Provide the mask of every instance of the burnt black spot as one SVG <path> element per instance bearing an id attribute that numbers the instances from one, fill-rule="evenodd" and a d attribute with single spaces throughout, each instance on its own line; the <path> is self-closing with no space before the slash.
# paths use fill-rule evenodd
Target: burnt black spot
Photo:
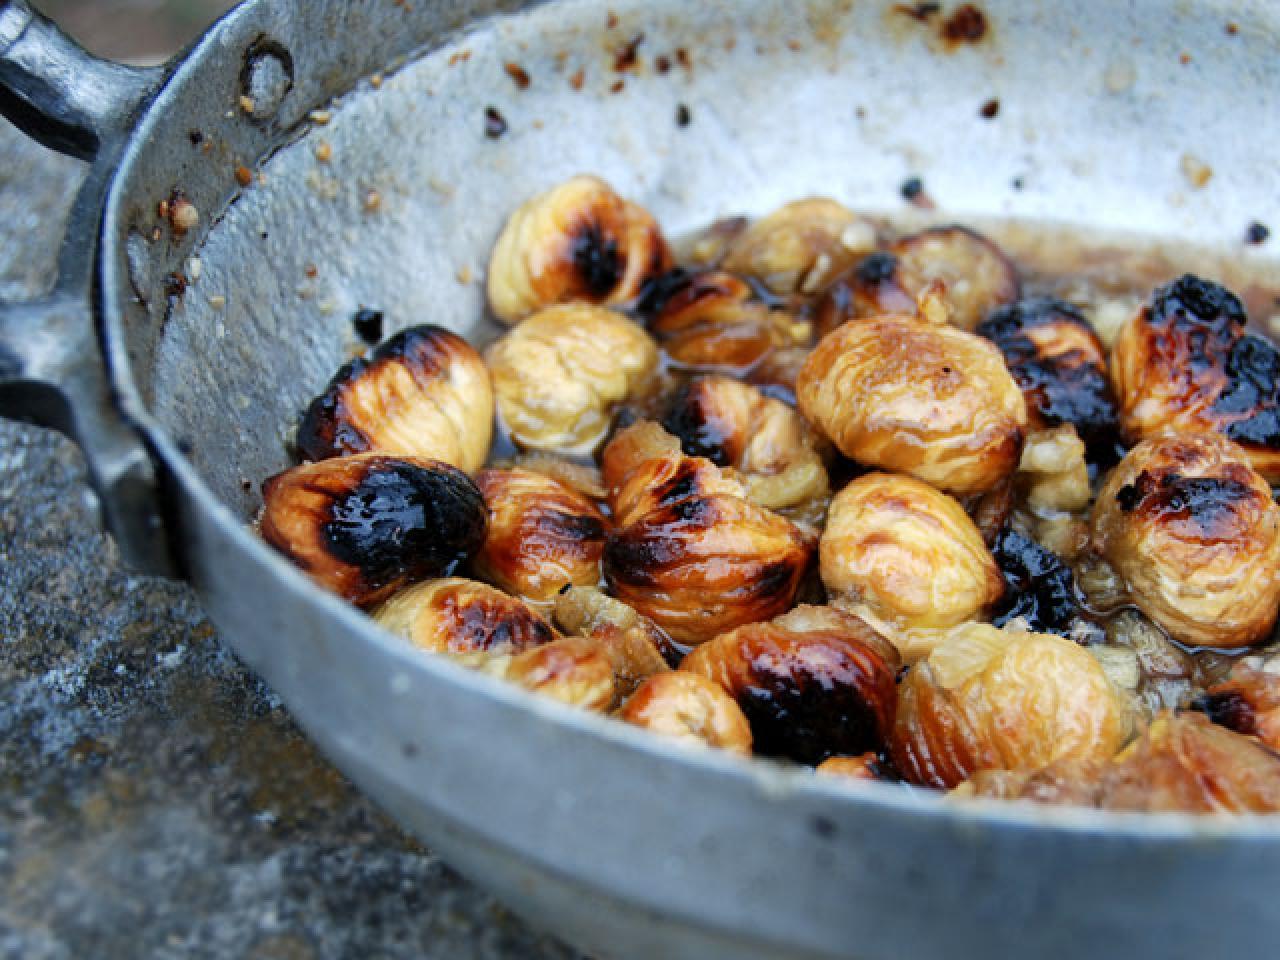
<path id="1" fill-rule="evenodd" d="M 1223 286 L 1186 273 L 1173 282 L 1157 289 L 1153 295 L 1149 316 L 1150 322 L 1162 326 L 1167 325 L 1188 329 L 1199 327 L 1214 330 L 1243 328 L 1247 318 L 1241 301 Z"/>
<path id="2" fill-rule="evenodd" d="M 690 108 L 686 105 L 682 103 L 677 105 L 675 120 L 677 126 L 681 128 L 689 126 L 692 118 Z"/>
<path id="3" fill-rule="evenodd" d="M 737 699 L 751 727 L 756 753 L 767 756 L 788 758 L 800 763 L 815 765 L 834 755 L 858 755 L 883 746 L 878 714 L 854 683 L 835 683 L 804 670 L 769 669 L 765 664 L 757 664 L 753 672 L 753 684 L 739 693 Z"/>
<path id="4" fill-rule="evenodd" d="M 603 233 L 598 223 L 591 221 L 575 235 L 572 246 L 572 258 L 576 269 L 590 295 L 597 298 L 604 298 L 615 288 L 622 275 L 623 266 L 616 239 Z"/>
<path id="5" fill-rule="evenodd" d="M 651 319 L 663 311 L 672 298 L 690 285 L 694 274 L 684 268 L 678 267 L 652 277 L 643 284 L 635 306 L 635 312 L 644 319 Z"/>
<path id="6" fill-rule="evenodd" d="M 381 340 L 383 335 L 384 315 L 381 311 L 365 308 L 361 308 L 352 316 L 352 324 L 356 333 L 366 344 L 375 345 Z"/>
<path id="7" fill-rule="evenodd" d="M 1272 343 L 1258 336 L 1246 335 L 1236 341 L 1227 357 L 1226 369 L 1228 380 L 1226 388 L 1213 403 L 1213 411 L 1229 415 L 1242 413 L 1246 416 L 1228 425 L 1226 433 L 1234 441 L 1269 449 L 1280 449 L 1280 353 Z"/>
<path id="8" fill-rule="evenodd" d="M 191 130 L 188 135 L 188 139 L 193 146 L 200 146 L 204 141 L 204 134 L 199 130 Z"/>
<path id="9" fill-rule="evenodd" d="M 655 491 L 655 496 L 660 504 L 667 506 L 692 497 L 697 491 L 697 468 L 695 464 L 686 461 L 682 461 L 668 480 Z"/>
<path id="10" fill-rule="evenodd" d="M 1242 691 L 1231 689 L 1227 689 L 1204 694 L 1193 701 L 1190 707 L 1205 714 L 1214 723 L 1245 735 L 1253 735 L 1257 733 L 1257 717 L 1255 708 Z"/>
<path id="11" fill-rule="evenodd" d="M 941 26 L 941 36 L 950 43 L 977 43 L 985 37 L 988 27 L 986 16 L 981 9 L 971 4 L 964 4 L 954 10 Z"/>
<path id="12" fill-rule="evenodd" d="M 679 561 L 687 552 L 687 545 L 669 531 L 658 526 L 640 525 L 623 531 L 616 531 L 609 535 L 602 556 L 602 570 L 609 583 L 623 583 L 644 588 L 658 586 L 669 573 L 669 566 Z"/>
<path id="13" fill-rule="evenodd" d="M 1250 223 L 1246 230 L 1245 239 L 1246 243 L 1253 245 L 1259 245 L 1264 243 L 1268 240 L 1270 233 L 1269 227 L 1259 222 L 1255 221 Z"/>
<path id="14" fill-rule="evenodd" d="M 1028 334 L 1032 329 L 1070 325 L 1092 334 L 1091 328 L 1080 312 L 1071 304 L 1052 298 L 1029 298 L 993 310 L 976 330 L 978 334 L 994 342 L 1000 349 L 1011 373 L 1030 405 L 1049 426 L 1071 423 L 1087 446 L 1090 461 L 1113 462 L 1119 436 L 1117 408 L 1105 368 L 1096 358 L 1074 349 L 1055 355 L 1044 354 Z"/>
<path id="15" fill-rule="evenodd" d="M 835 823 L 827 817 L 820 815 L 814 815 L 810 821 L 811 827 L 816 835 L 824 839 L 828 839 L 832 837 L 836 834 L 837 830 Z"/>
<path id="16" fill-rule="evenodd" d="M 707 418 L 706 412 L 698 398 L 700 392 L 699 381 L 695 380 L 685 385 L 677 394 L 669 411 L 662 422 L 663 427 L 670 433 L 680 439 L 683 452 L 688 456 L 706 458 L 721 468 L 731 466 L 731 459 L 725 447 L 727 439 L 724 426 Z"/>
<path id="17" fill-rule="evenodd" d="M 919 177 L 910 177 L 901 184 L 900 192 L 904 199 L 911 200 L 915 200 L 923 193 L 924 189 L 923 180 Z"/>
<path id="18" fill-rule="evenodd" d="M 981 107 L 979 112 L 981 117 L 985 119 L 993 119 L 998 116 L 1000 108 L 1000 100 L 993 98 L 986 101 Z"/>
<path id="19" fill-rule="evenodd" d="M 1138 486 L 1131 482 L 1119 488 L 1116 493 L 1117 503 L 1122 512 L 1129 513 L 1136 509 L 1141 500 L 1143 495 Z"/>
<path id="20" fill-rule="evenodd" d="M 483 542 L 488 518 L 480 491 L 463 472 L 442 463 L 430 469 L 390 458 L 380 458 L 371 462 L 368 471 L 356 488 L 334 500 L 322 532 L 326 545 L 335 558 L 360 569 L 367 584 L 376 588 L 406 577 L 414 580 L 443 574 Z"/>
<path id="21" fill-rule="evenodd" d="M 1188 477 L 1170 473 L 1158 477 L 1147 471 L 1142 471 L 1133 482 L 1117 491 L 1117 500 L 1122 510 L 1129 512 L 1139 508 L 1159 522 L 1182 520 L 1192 522 L 1201 535 L 1214 538 L 1223 528 L 1230 529 L 1241 507 L 1257 498 L 1257 493 L 1246 483 L 1230 477 Z"/>
<path id="22" fill-rule="evenodd" d="M 485 136 L 491 139 L 497 139 L 503 136 L 508 130 L 508 125 L 502 114 L 495 107 L 487 106 L 484 112 L 484 130 Z"/>
<path id="23" fill-rule="evenodd" d="M 915 3 L 898 3 L 894 5 L 893 10 L 898 13 L 905 15 L 919 22 L 924 22 L 941 11 L 941 4 L 937 2 L 917 2 Z"/>
<path id="24" fill-rule="evenodd" d="M 534 525 L 538 532 L 563 541 L 579 542 L 584 541 L 600 541 L 605 538 L 607 531 L 605 526 L 599 518 L 589 515 L 554 510 L 541 513 L 534 518 Z"/>
<path id="25" fill-rule="evenodd" d="M 883 283 L 894 280 L 898 267 L 898 259 L 895 255 L 885 252 L 875 252 L 864 258 L 856 267 L 855 276 L 860 283 L 870 286 L 877 286 Z"/>
<path id="26" fill-rule="evenodd" d="M 1011 528 L 1007 528 L 997 537 L 993 547 L 993 554 L 1005 578 L 1006 592 L 992 623 L 1001 626 L 1018 617 L 1026 618 L 1032 631 L 1065 635 L 1081 611 L 1080 597 L 1071 569 L 1060 557 Z"/>

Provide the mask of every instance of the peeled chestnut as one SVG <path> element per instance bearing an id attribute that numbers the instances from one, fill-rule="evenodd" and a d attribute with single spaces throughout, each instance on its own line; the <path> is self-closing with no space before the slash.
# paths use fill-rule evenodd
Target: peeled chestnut
<path id="1" fill-rule="evenodd" d="M 583 494 L 544 474 L 522 469 L 485 469 L 475 479 L 488 509 L 488 532 L 483 546 L 474 554 L 473 567 L 481 577 L 508 591 L 534 601 L 551 601 L 565 585 L 595 585 L 600 579 L 599 565 L 606 534 L 606 520 L 596 505 Z"/>
<path id="2" fill-rule="evenodd" d="M 614 595 L 647 616 L 679 643 L 696 644 L 732 627 L 777 615 L 790 607 L 811 558 L 812 543 L 793 523 L 751 501 L 744 486 L 728 478 L 709 460 L 684 456 L 677 441 L 655 424 L 643 421 L 620 432 L 604 451 L 604 474 L 615 524 L 604 551 L 603 571 Z"/>
<path id="3" fill-rule="evenodd" d="M 975 331 L 997 344 L 1015 381 L 1024 393 L 1030 424 L 1035 430 L 1068 424 L 1074 427 L 1095 458 L 1109 457 L 1118 439 L 1118 413 L 1108 378 L 1106 357 L 1101 341 L 1083 315 L 1071 304 L 1052 298 L 1029 298 L 993 310 Z"/>
<path id="4" fill-rule="evenodd" d="M 699 743 L 749 756 L 752 746 L 751 728 L 736 701 L 717 684 L 700 675 L 681 670 L 662 673 L 647 679 L 625 703 L 617 715 L 625 721 L 667 737 L 691 743 Z"/>
<path id="5" fill-rule="evenodd" d="M 521 447 L 570 453 L 587 453 L 595 448 L 608 430 L 614 408 L 654 372 L 659 358 L 656 346 L 644 330 L 621 315 L 601 308 L 578 304 L 547 308 L 532 316 L 490 346 L 485 354 L 491 371 L 499 412 L 515 443 Z"/>
<path id="6" fill-rule="evenodd" d="M 864 604 L 878 617 L 901 627 L 948 627 L 979 616 L 999 600 L 1004 590 L 1004 580 L 977 527 L 955 499 L 908 476 L 875 473 L 857 478 L 840 491 L 832 501 L 820 543 L 820 572 L 830 597 L 842 604 Z"/>
<path id="7" fill-rule="evenodd" d="M 677 268 L 652 283 L 637 305 L 637 311 L 673 362 L 686 370 L 746 374 L 775 350 L 805 343 L 811 334 L 809 325 L 797 322 L 790 314 L 763 303 L 744 280 L 722 270 L 690 272 Z"/>
<path id="8" fill-rule="evenodd" d="M 363 454 L 298 466 L 267 479 L 263 485 L 264 507 L 258 527 L 265 541 L 292 560 L 321 585 L 360 607 L 377 603 L 406 583 L 442 574 L 477 548 L 484 540 L 486 525 L 483 499 L 472 481 L 456 467 L 430 460 Z"/>
<path id="9" fill-rule="evenodd" d="M 751 225 L 730 244 L 722 265 L 727 270 L 757 278 L 776 294 L 816 293 L 856 258 L 875 249 L 875 230 L 870 224 L 837 202 L 827 198 L 809 198 L 789 203 Z"/>
<path id="10" fill-rule="evenodd" d="M 832 608 L 802 605 L 770 622 L 746 625 L 720 635 L 689 654 L 679 669 L 712 679 L 736 699 L 751 726 L 757 753 L 788 758 L 814 765 L 835 754 L 856 754 L 881 748 L 893 725 L 896 700 L 895 678 L 900 664 L 895 648 L 860 619 Z"/>
<path id="11" fill-rule="evenodd" d="M 580 302 L 608 305 L 627 303 L 638 295 L 646 282 L 671 267 L 671 253 L 656 221 L 646 210 L 618 196 L 608 184 L 593 176 L 577 176 L 521 205 L 507 222 L 492 252 L 487 285 L 490 307 L 500 320 L 513 324 L 543 308 L 561 303 Z"/>
<path id="12" fill-rule="evenodd" d="M 355 359 L 340 370 L 323 393 L 311 403 L 297 431 L 297 446 L 304 457 L 316 461 L 342 455 L 369 452 L 422 457 L 450 463 L 470 474 L 481 468 L 489 452 L 494 404 L 489 374 L 480 355 L 461 337 L 435 326 L 419 326 L 402 331 L 378 347 L 368 359 Z"/>
<path id="13" fill-rule="evenodd" d="M 1027 505 L 1040 511 L 1081 511 L 1089 505 L 1092 495 L 1085 446 L 1071 424 L 1032 431 L 1026 438 L 1018 469 L 1018 481 L 1025 491 Z"/>
<path id="14" fill-rule="evenodd" d="M 827 470 L 817 451 L 817 437 L 801 416 L 784 402 L 767 396 L 755 387 L 720 375 L 696 378 L 678 393 L 663 422 L 665 428 L 680 439 L 682 448 L 687 455 L 707 458 L 720 467 L 731 467 L 746 486 L 751 500 L 771 509 L 782 509 L 827 496 L 828 490 Z"/>
<path id="15" fill-rule="evenodd" d="M 622 602 L 593 587 L 571 587 L 557 597 L 554 610 L 555 622 L 564 632 L 588 637 L 612 662 L 620 696 L 627 696 L 649 677 L 669 671 L 669 660 L 679 659 L 669 638 L 650 621 Z"/>
<path id="16" fill-rule="evenodd" d="M 957 329 L 902 316 L 887 316 L 842 326 L 821 341 L 803 367 L 796 388 L 802 413 L 825 433 L 846 456 L 870 466 L 907 473 L 959 496 L 993 490 L 1011 474 L 1019 462 L 1027 419 L 1022 393 L 1008 373 L 998 349 L 989 341 Z"/>
<path id="17" fill-rule="evenodd" d="M 556 632 L 543 618 L 524 602 L 488 584 L 461 578 L 448 578 L 421 583 L 396 593 L 372 614 L 379 624 L 423 650 L 463 656 L 477 654 L 517 654 L 546 644 L 557 638 Z"/>
<path id="18" fill-rule="evenodd" d="M 1186 644 L 1228 648 L 1250 646 L 1266 637 L 1275 623 L 1280 600 L 1280 511 L 1265 480 L 1252 468 L 1245 453 L 1225 438 L 1212 434 L 1151 439 L 1136 446 L 1109 475 L 1097 499 L 1092 517 L 1094 549 L 1125 579 L 1134 602 L 1175 639 Z"/>
<path id="19" fill-rule="evenodd" d="M 965 331 L 973 331 L 991 310 L 1018 299 L 1020 286 L 1014 266 L 996 245 L 976 232 L 961 226 L 947 226 L 928 229 L 898 241 L 886 251 L 872 254 L 832 283 L 817 310 L 817 322 L 823 334 L 850 320 L 915 311 L 920 296 L 931 286 L 939 289 L 951 322 Z"/>
<path id="20" fill-rule="evenodd" d="M 983 769 L 1034 770 L 1064 759 L 1087 761 L 1108 759 L 1122 747 L 1131 723 L 1119 696 L 1100 665 L 1085 649 L 1062 637 L 996 628 L 985 624 L 966 624 L 957 629 L 925 659 L 914 666 L 900 685 L 896 721 L 890 746 L 894 764 L 908 782 L 950 789 Z"/>
<path id="21" fill-rule="evenodd" d="M 1245 332 L 1246 314 L 1240 300 L 1227 289 L 1189 274 L 1155 290 L 1149 303 L 1122 327 L 1111 354 L 1111 373 L 1119 404 L 1122 428 L 1132 442 L 1167 432 L 1220 432 L 1245 448 L 1256 469 L 1271 482 L 1280 482 L 1280 351 L 1268 340 Z"/>
<path id="22" fill-rule="evenodd" d="M 1242 734 L 1255 736 L 1274 750 L 1280 750 L 1280 676 L 1275 670 L 1247 661 L 1234 664 L 1227 679 L 1210 687 L 1194 704 L 1195 708 L 1203 712 L 1215 723 Z"/>
<path id="23" fill-rule="evenodd" d="M 477 666 L 483 672 L 518 685 L 530 691 L 570 705 L 594 711 L 612 710 L 618 699 L 617 679 L 608 655 L 588 638 L 569 637 L 558 639 L 518 654 L 485 657 Z"/>

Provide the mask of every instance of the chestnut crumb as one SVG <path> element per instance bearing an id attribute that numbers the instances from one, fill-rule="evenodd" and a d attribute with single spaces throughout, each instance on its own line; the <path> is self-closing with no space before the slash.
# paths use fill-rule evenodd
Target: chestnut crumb
<path id="1" fill-rule="evenodd" d="M 505 72 L 512 80 L 518 89 L 522 90 L 526 89 L 530 86 L 531 80 L 529 74 L 520 65 L 513 62 L 507 62 L 504 67 Z"/>
<path id="2" fill-rule="evenodd" d="M 638 50 L 646 36 L 641 32 L 634 37 L 616 53 L 613 66 L 616 72 L 623 72 L 630 71 L 636 68 L 638 64 Z"/>
<path id="3" fill-rule="evenodd" d="M 496 108 L 490 106 L 485 108 L 485 136 L 491 139 L 497 139 L 503 136 L 507 131 L 508 125 L 504 117 Z"/>
<path id="4" fill-rule="evenodd" d="M 361 307 L 353 316 L 352 321 L 353 327 L 358 336 L 367 344 L 374 345 L 381 341 L 383 335 L 384 321 L 384 314 L 380 311 Z"/>
<path id="5" fill-rule="evenodd" d="M 988 27 L 986 16 L 981 9 L 972 4 L 964 4 L 954 10 L 941 26 L 941 35 L 943 39 L 952 44 L 968 43 L 973 44 L 980 42 L 986 35 Z"/>
<path id="6" fill-rule="evenodd" d="M 580 69 L 570 76 L 569 83 L 572 89 L 579 92 L 583 87 L 585 79 L 585 75 L 584 70 Z"/>
<path id="7" fill-rule="evenodd" d="M 985 119 L 993 119 L 998 116 L 1000 108 L 1000 102 L 997 98 L 993 98 L 986 101 L 980 108 L 980 115 Z"/>
<path id="8" fill-rule="evenodd" d="M 684 104 L 679 104 L 676 110 L 675 121 L 677 126 L 681 128 L 687 127 L 691 121 L 691 113 L 689 107 Z"/>
<path id="9" fill-rule="evenodd" d="M 655 58 L 654 65 L 658 74 L 663 75 L 668 73 L 671 66 L 671 62 L 669 57 L 665 55 L 660 55 Z"/>
<path id="10" fill-rule="evenodd" d="M 893 6 L 893 11 L 922 23 L 926 22 L 941 10 L 941 4 L 936 2 L 918 2 L 913 4 L 903 3 L 898 3 Z"/>

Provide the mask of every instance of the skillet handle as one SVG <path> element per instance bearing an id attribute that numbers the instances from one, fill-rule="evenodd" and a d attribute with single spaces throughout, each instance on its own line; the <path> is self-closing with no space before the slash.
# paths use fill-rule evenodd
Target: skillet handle
<path id="1" fill-rule="evenodd" d="M 71 212 L 53 293 L 33 303 L 0 303 L 0 416 L 58 429 L 82 447 L 107 530 L 113 533 L 125 561 L 142 572 L 172 576 L 174 568 L 161 517 L 157 469 L 140 432 L 132 427 L 114 399 L 94 318 L 93 295 L 99 236 L 112 171 L 126 137 L 140 111 L 168 75 L 165 68 L 141 69 L 114 64 L 91 56 L 23 0 L 0 0 L 0 112 L 39 143 L 94 164 Z"/>

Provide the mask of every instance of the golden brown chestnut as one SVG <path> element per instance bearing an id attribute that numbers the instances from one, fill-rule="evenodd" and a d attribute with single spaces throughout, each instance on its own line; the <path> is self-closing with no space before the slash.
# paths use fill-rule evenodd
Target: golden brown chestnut
<path id="1" fill-rule="evenodd" d="M 1210 687 L 1194 704 L 1195 708 L 1203 712 L 1215 723 L 1242 734 L 1255 736 L 1272 749 L 1280 751 L 1280 678 L 1274 663 L 1265 665 L 1251 657 L 1234 665 L 1226 679 Z"/>
<path id="2" fill-rule="evenodd" d="M 646 616 L 681 644 L 698 644 L 730 628 L 774 616 L 791 606 L 810 561 L 814 546 L 795 524 L 749 500 L 745 487 L 726 477 L 708 460 L 683 456 L 675 439 L 643 421 L 619 433 L 605 451 L 604 465 L 615 525 L 603 554 L 603 572 L 613 594 Z M 646 457 L 669 443 L 675 450 Z"/>
<path id="3" fill-rule="evenodd" d="M 673 362 L 689 371 L 745 374 L 764 360 L 773 350 L 804 344 L 810 338 L 810 326 L 760 301 L 745 280 L 719 269 L 692 273 L 678 268 L 651 284 L 636 308 Z"/>
<path id="4" fill-rule="evenodd" d="M 600 712 L 612 709 L 618 698 L 617 679 L 608 656 L 589 638 L 572 637 L 558 639 L 519 654 L 490 656 L 478 665 L 481 671 L 520 686 L 528 690 L 573 706 Z"/>
<path id="5" fill-rule="evenodd" d="M 982 615 L 1002 597 L 1004 580 L 977 527 L 956 500 L 920 481 L 901 475 L 872 473 L 850 482 L 832 501 L 820 543 L 820 573 L 829 594 L 843 605 L 865 604 L 877 617 L 900 627 L 945 628 Z"/>
<path id="6" fill-rule="evenodd" d="M 1269 340 L 1245 332 L 1246 316 L 1240 300 L 1222 286 L 1186 275 L 1155 291 L 1149 303 L 1123 326 L 1111 353 L 1111 373 L 1125 434 L 1133 442 L 1163 433 L 1221 432 L 1246 450 L 1255 468 L 1272 483 L 1280 482 L 1280 353 Z"/>
<path id="7" fill-rule="evenodd" d="M 463 338 L 436 326 L 418 326 L 400 332 L 379 346 L 368 359 L 356 359 L 339 370 L 324 393 L 311 403 L 297 431 L 297 447 L 305 458 L 317 461 L 340 455 L 371 452 L 427 458 L 447 462 L 470 474 L 481 468 L 488 454 L 491 440 L 494 402 L 489 374 L 480 355 Z"/>
<path id="8" fill-rule="evenodd" d="M 672 255 L 655 220 L 646 210 L 618 196 L 608 184 L 593 176 L 577 176 L 521 205 L 504 226 L 490 258 L 487 286 L 490 307 L 500 320 L 513 324 L 543 308 L 561 303 L 583 302 L 607 305 L 621 304 L 636 298 L 647 281 L 669 269 Z"/>
<path id="9" fill-rule="evenodd" d="M 875 231 L 871 224 L 830 198 L 809 198 L 789 203 L 754 223 L 732 241 L 722 262 L 723 269 L 757 278 L 776 294 L 816 293 L 855 259 L 872 251 L 876 241 Z"/>
<path id="10" fill-rule="evenodd" d="M 801 411 L 847 456 L 865 465 L 908 473 L 956 495 L 980 494 L 997 486 L 1011 474 L 1019 461 L 1027 418 L 1022 393 L 1012 379 L 997 348 L 987 340 L 951 327 L 929 324 L 906 316 L 888 316 L 842 326 L 819 342 L 801 372 L 796 391 Z"/>
<path id="11" fill-rule="evenodd" d="M 556 624 L 567 633 L 588 637 L 609 659 L 613 666 L 619 696 L 626 697 L 649 677 L 669 671 L 669 661 L 678 659 L 678 655 L 669 638 L 657 626 L 624 603 L 593 587 L 573 587 L 560 594 L 556 599 L 554 617 Z"/>
<path id="12" fill-rule="evenodd" d="M 488 348 L 486 352 L 501 418 L 520 447 L 569 453 L 586 453 L 594 449 L 608 430 L 614 408 L 653 373 L 659 360 L 656 346 L 644 330 L 621 315 L 599 307 L 577 304 L 547 308 L 530 317 Z"/>
<path id="13" fill-rule="evenodd" d="M 1092 496 L 1086 459 L 1086 447 L 1071 424 L 1064 424 L 1057 427 L 1032 431 L 1027 438 L 1022 452 L 1017 477 L 1025 489 L 1027 504 L 1042 511 L 1080 511 L 1088 506 Z"/>
<path id="14" fill-rule="evenodd" d="M 487 584 L 462 578 L 449 578 L 424 582 L 398 592 L 372 613 L 380 625 L 425 651 L 459 656 L 476 655 L 518 654 L 551 642 L 558 637 L 553 628 L 525 602 Z"/>
<path id="15" fill-rule="evenodd" d="M 595 585 L 600 579 L 599 566 L 607 529 L 605 518 L 595 504 L 584 495 L 546 475 L 522 469 L 486 469 L 476 476 L 476 485 L 483 496 L 488 510 L 488 532 L 484 543 L 473 558 L 474 569 L 484 579 L 508 591 L 534 601 L 549 602 L 566 585 Z"/>
<path id="16" fill-rule="evenodd" d="M 856 780 L 873 781 L 882 779 L 879 755 L 873 751 L 856 756 L 839 756 L 831 757 L 819 764 L 815 769 L 816 774 Z"/>
<path id="17" fill-rule="evenodd" d="M 1041 429 L 1071 424 L 1096 458 L 1109 456 L 1119 438 L 1118 413 L 1108 377 L 1106 356 L 1101 341 L 1081 312 L 1065 301 L 1049 298 L 1029 298 L 993 310 L 975 331 L 998 345 L 1012 376 L 1024 393 L 1031 428 Z"/>
<path id="18" fill-rule="evenodd" d="M 737 702 L 717 684 L 700 675 L 681 670 L 662 673 L 647 679 L 625 703 L 617 715 L 626 722 L 687 743 L 703 744 L 748 756 L 752 747 L 751 729 Z"/>
<path id="19" fill-rule="evenodd" d="M 430 460 L 364 454 L 330 459 L 289 469 L 266 480 L 263 485 L 264 506 L 258 527 L 264 540 L 308 573 L 318 583 L 352 603 L 365 607 L 380 601 L 408 582 L 442 574 L 484 542 L 486 522 L 481 494 L 468 477 L 454 466 Z"/>
<path id="20" fill-rule="evenodd" d="M 782 401 L 765 395 L 758 388 L 721 375 L 695 378 L 678 393 L 663 422 L 665 428 L 680 439 L 685 454 L 708 459 L 721 468 L 732 468 L 754 502 L 774 510 L 792 507 L 825 497 L 829 491 L 826 467 L 817 451 L 817 436 L 797 412 Z"/>
<path id="21" fill-rule="evenodd" d="M 1108 476 L 1093 510 L 1093 547 L 1127 582 L 1133 602 L 1175 639 L 1187 644 L 1230 648 L 1247 646 L 1262 641 L 1275 623 L 1280 600 L 1280 511 L 1265 480 L 1252 468 L 1245 453 L 1225 438 L 1212 434 L 1151 439 L 1136 446 Z"/>
<path id="22" fill-rule="evenodd" d="M 834 608 L 803 605 L 770 622 L 749 624 L 722 634 L 690 653 L 679 669 L 710 678 L 736 699 L 751 726 L 757 753 L 788 758 L 814 765 L 835 754 L 856 754 L 882 747 L 893 725 L 896 702 L 895 678 L 900 664 L 895 648 L 859 619 Z"/>
<path id="23" fill-rule="evenodd" d="M 1018 299 L 1020 285 L 1014 265 L 992 241 L 965 227 L 946 226 L 928 229 L 898 241 L 886 251 L 872 254 L 834 281 L 819 304 L 816 319 L 820 333 L 827 333 L 849 320 L 916 311 L 921 296 L 932 287 L 938 291 L 952 323 L 966 331 L 973 331 L 991 310 Z"/>
<path id="24" fill-rule="evenodd" d="M 996 628 L 986 624 L 969 624 L 959 627 L 924 660 L 914 666 L 900 686 L 896 721 L 890 749 L 895 766 L 910 783 L 951 789 L 982 769 L 1035 770 L 1062 759 L 1107 760 L 1121 748 L 1131 725 L 1121 699 L 1098 662 L 1085 649 L 1062 637 Z"/>

